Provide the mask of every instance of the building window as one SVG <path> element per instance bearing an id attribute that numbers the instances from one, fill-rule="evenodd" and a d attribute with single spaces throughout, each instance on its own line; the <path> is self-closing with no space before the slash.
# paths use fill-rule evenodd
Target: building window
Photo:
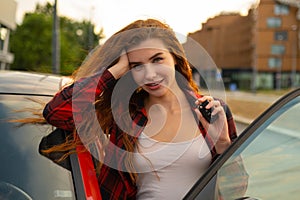
<path id="1" fill-rule="evenodd" d="M 271 54 L 276 55 L 281 55 L 285 53 L 285 46 L 283 45 L 272 45 L 271 48 Z"/>
<path id="2" fill-rule="evenodd" d="M 272 28 L 276 28 L 281 27 L 281 22 L 282 24 L 281 18 L 275 17 L 271 17 L 267 18 L 267 27 Z"/>
<path id="3" fill-rule="evenodd" d="M 289 13 L 289 6 L 287 5 L 279 4 L 275 4 L 274 11 L 275 15 L 288 15 Z"/>
<path id="4" fill-rule="evenodd" d="M 274 32 L 274 39 L 277 41 L 284 41 L 288 40 L 288 32 L 286 31 L 278 31 Z"/>
<path id="5" fill-rule="evenodd" d="M 282 60 L 280 58 L 276 58 L 272 57 L 274 58 L 269 58 L 268 63 L 269 68 L 273 69 L 274 68 L 280 68 L 282 65 Z"/>

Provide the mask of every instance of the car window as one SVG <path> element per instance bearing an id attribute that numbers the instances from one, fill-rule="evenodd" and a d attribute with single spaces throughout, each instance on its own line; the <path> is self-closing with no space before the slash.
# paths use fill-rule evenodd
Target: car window
<path id="1" fill-rule="evenodd" d="M 209 193 L 214 195 L 211 199 L 222 199 L 226 200 L 241 199 L 248 197 L 248 199 L 255 199 L 290 200 L 299 199 L 300 195 L 300 127 L 299 119 L 300 117 L 300 97 L 296 97 L 267 118 L 246 140 L 241 143 L 234 153 L 219 169 L 208 184 L 206 184 L 206 189 L 210 184 Z M 205 192 L 205 187 L 198 195 L 196 199 L 201 199 Z"/>
<path id="2" fill-rule="evenodd" d="M 0 157 L 1 161 L 0 168 L 0 199 L 42 199 L 46 200 L 59 199 L 75 199 L 71 172 L 63 168 L 44 157 L 39 154 L 38 149 L 39 144 L 43 136 L 47 135 L 51 130 L 51 126 L 29 125 L 18 127 L 16 123 L 10 123 L 6 121 L 9 119 L 18 119 L 33 116 L 27 112 L 16 112 L 16 110 L 21 110 L 27 108 L 38 108 L 39 104 L 22 96 L 0 95 Z M 39 97 L 33 97 L 37 100 L 41 100 Z M 23 198 L 18 197 L 22 194 L 23 194 Z"/>

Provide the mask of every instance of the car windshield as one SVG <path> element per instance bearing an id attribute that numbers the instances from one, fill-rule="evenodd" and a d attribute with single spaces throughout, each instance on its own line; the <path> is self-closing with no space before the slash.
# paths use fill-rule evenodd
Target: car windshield
<path id="1" fill-rule="evenodd" d="M 18 124 L 7 122 L 8 119 L 18 119 L 26 117 L 30 117 L 29 112 L 16 112 L 16 110 L 22 110 L 26 108 L 37 108 L 38 104 L 23 96 L 0 95 L 0 157 L 1 161 L 0 170 L 0 199 L 42 199 L 44 200 L 51 199 L 75 199 L 71 172 L 53 163 L 53 162 L 39 154 L 38 150 L 39 144 L 43 136 L 47 135 L 51 130 L 51 126 L 28 125 L 17 127 Z M 17 195 L 23 195 L 21 198 Z"/>

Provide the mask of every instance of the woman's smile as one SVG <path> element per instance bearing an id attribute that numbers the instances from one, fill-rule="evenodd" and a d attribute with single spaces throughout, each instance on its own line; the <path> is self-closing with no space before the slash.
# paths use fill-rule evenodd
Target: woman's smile
<path id="1" fill-rule="evenodd" d="M 163 78 L 162 80 L 149 83 L 144 84 L 145 86 L 146 87 L 151 90 L 155 90 L 160 88 L 162 86 L 161 83 L 163 82 Z"/>

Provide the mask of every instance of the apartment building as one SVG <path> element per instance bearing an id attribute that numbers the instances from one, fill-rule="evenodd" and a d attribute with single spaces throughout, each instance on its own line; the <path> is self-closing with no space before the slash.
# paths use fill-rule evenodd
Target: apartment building
<path id="1" fill-rule="evenodd" d="M 9 64 L 11 64 L 12 63 L 14 59 L 14 55 L 13 54 L 9 52 L 9 40 L 10 32 L 16 28 L 16 11 L 17 5 L 16 1 L 12 0 L 1 0 L 0 3 L 0 70 L 9 69 Z"/>
<path id="2" fill-rule="evenodd" d="M 300 85 L 300 66 L 299 43 L 299 36 L 300 24 L 297 15 L 298 8 L 286 4 L 282 4 L 275 0 L 262 0 L 251 9 L 246 17 L 236 13 L 226 13 L 207 20 L 202 26 L 201 30 L 188 34 L 188 38 L 198 42 L 206 50 L 222 73 L 222 77 L 226 87 L 234 86 L 240 89 L 280 89 L 294 87 Z M 188 46 L 190 41 L 189 40 L 183 45 Z"/>

